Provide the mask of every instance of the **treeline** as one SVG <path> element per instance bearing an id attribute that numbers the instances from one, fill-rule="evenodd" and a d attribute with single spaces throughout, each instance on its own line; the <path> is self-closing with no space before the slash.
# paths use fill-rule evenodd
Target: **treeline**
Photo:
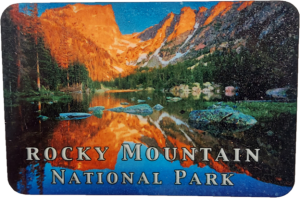
<path id="1" fill-rule="evenodd" d="M 158 90 L 164 88 L 170 88 L 176 85 L 183 84 L 191 85 L 195 82 L 202 84 L 205 82 L 213 82 L 222 84 L 226 86 L 230 85 L 237 86 L 245 90 L 249 90 L 251 88 L 254 92 L 258 90 L 265 92 L 267 89 L 287 86 L 296 87 L 297 81 L 297 38 L 288 38 L 285 42 L 290 47 L 295 46 L 293 49 L 289 48 L 289 52 L 282 55 L 282 51 L 286 51 L 285 47 L 281 52 L 278 48 L 268 51 L 258 47 L 255 51 L 251 51 L 245 48 L 241 48 L 239 53 L 229 48 L 221 51 L 216 50 L 215 52 L 206 54 L 202 59 L 198 60 L 194 58 L 179 62 L 173 65 L 169 65 L 163 68 L 148 68 L 146 67 L 137 69 L 135 73 L 123 78 L 117 78 L 109 82 L 103 82 L 104 86 L 114 87 L 121 89 L 134 89 L 140 86 L 144 88 L 148 87 L 152 87 Z M 205 53 L 200 51 L 197 57 Z"/>
<path id="2" fill-rule="evenodd" d="M 45 90 L 57 91 L 62 87 L 70 86 L 74 84 L 83 84 L 83 86 L 90 86 L 93 84 L 90 78 L 87 70 L 85 66 L 77 62 L 73 63 L 69 63 L 68 67 L 64 68 L 55 61 L 46 45 L 45 45 L 42 32 L 40 29 L 40 24 L 37 17 L 37 5 L 33 3 L 30 8 L 23 13 L 19 12 L 16 5 L 11 6 L 5 10 L 1 19 L 2 29 L 2 46 L 3 68 L 4 93 L 6 97 L 11 96 L 16 93 L 27 96 L 36 95 Z"/>

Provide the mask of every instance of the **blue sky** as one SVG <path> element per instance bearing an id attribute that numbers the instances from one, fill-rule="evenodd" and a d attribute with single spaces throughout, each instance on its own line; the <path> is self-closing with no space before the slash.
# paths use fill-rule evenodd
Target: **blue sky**
<path id="1" fill-rule="evenodd" d="M 112 4 L 113 9 L 115 14 L 116 21 L 119 27 L 122 34 L 130 34 L 136 32 L 140 32 L 144 30 L 149 27 L 159 23 L 167 14 L 171 12 L 179 14 L 182 7 L 186 7 L 187 6 L 193 9 L 197 9 L 202 6 L 210 8 L 219 2 L 155 2 L 149 3 L 145 2 L 143 3 L 82 3 L 89 5 L 98 4 L 103 5 Z M 47 9 L 62 7 L 68 4 L 76 4 L 74 3 L 38 3 L 39 16 Z M 20 3 L 20 10 L 27 4 Z"/>

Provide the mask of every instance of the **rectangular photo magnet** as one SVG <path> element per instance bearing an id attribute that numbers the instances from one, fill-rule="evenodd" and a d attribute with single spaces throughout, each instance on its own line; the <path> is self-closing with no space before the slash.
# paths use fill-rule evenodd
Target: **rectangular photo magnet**
<path id="1" fill-rule="evenodd" d="M 6 8 L 1 17 L 1 38 L 6 150 L 6 160 L 9 184 L 13 190 L 21 194 L 68 195 L 167 195 L 200 196 L 279 197 L 286 195 L 292 190 L 295 180 L 297 96 L 299 25 L 299 13 L 296 7 L 290 3 L 282 1 L 194 1 L 190 2 L 124 2 L 72 3 L 17 3 Z"/>

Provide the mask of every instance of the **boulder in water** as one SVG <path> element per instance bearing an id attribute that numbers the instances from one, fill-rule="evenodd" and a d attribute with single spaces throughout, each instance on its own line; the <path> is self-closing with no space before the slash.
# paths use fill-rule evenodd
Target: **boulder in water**
<path id="1" fill-rule="evenodd" d="M 49 118 L 47 116 L 39 115 L 37 118 L 43 121 L 45 121 Z"/>
<path id="2" fill-rule="evenodd" d="M 172 101 L 176 102 L 181 100 L 183 99 L 179 97 L 175 97 L 171 99 Z"/>
<path id="3" fill-rule="evenodd" d="M 149 115 L 153 113 L 153 111 L 151 107 L 147 104 L 139 104 L 141 105 L 136 105 L 128 107 L 127 106 L 124 110 L 124 112 L 132 114 L 142 115 L 146 116 L 144 115 Z"/>
<path id="4" fill-rule="evenodd" d="M 154 106 L 153 109 L 158 110 L 158 111 L 164 108 L 162 105 L 158 104 Z"/>
<path id="5" fill-rule="evenodd" d="M 89 107 L 89 109 L 87 110 L 92 111 L 102 111 L 106 108 L 103 106 L 97 106 L 93 107 Z"/>
<path id="6" fill-rule="evenodd" d="M 100 118 L 102 118 L 103 112 L 104 111 L 99 111 L 101 110 L 97 111 L 93 111 L 93 113 L 92 113 L 95 117 Z"/>
<path id="7" fill-rule="evenodd" d="M 268 137 L 269 136 L 273 136 L 274 134 L 274 132 L 270 130 L 268 131 L 267 132 Z"/>
<path id="8" fill-rule="evenodd" d="M 266 94 L 273 97 L 274 98 L 280 98 L 278 99 L 282 98 L 285 99 L 283 98 L 287 98 L 287 94 L 286 93 L 289 89 L 289 87 L 283 87 L 285 88 L 280 88 L 270 89 L 266 91 Z"/>
<path id="9" fill-rule="evenodd" d="M 138 99 L 137 102 L 139 103 L 143 103 L 147 101 L 143 100 Z"/>
<path id="10" fill-rule="evenodd" d="M 122 107 L 114 107 L 116 108 L 107 109 L 107 111 L 118 112 L 123 112 L 124 110 L 124 108 Z"/>
<path id="11" fill-rule="evenodd" d="M 91 116 L 91 114 L 87 113 L 75 112 L 72 112 L 68 113 L 61 113 L 58 115 L 60 116 L 55 119 L 62 120 L 78 120 L 87 118 Z"/>
<path id="12" fill-rule="evenodd" d="M 210 132 L 217 134 L 224 132 L 238 132 L 246 130 L 250 128 L 257 122 L 255 118 L 249 115 L 244 114 L 236 110 L 233 110 L 230 106 L 219 104 L 209 107 L 205 110 L 196 110 L 192 111 L 189 115 L 189 123 L 194 127 L 198 129 Z"/>

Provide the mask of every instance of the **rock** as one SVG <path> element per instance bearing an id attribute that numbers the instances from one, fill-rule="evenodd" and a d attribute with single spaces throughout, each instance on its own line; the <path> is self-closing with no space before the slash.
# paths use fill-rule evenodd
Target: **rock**
<path id="1" fill-rule="evenodd" d="M 170 89 L 170 92 L 174 94 L 174 93 L 178 92 L 182 93 L 183 92 L 188 92 L 192 91 L 190 90 L 188 85 L 182 84 L 178 85 L 180 86 L 175 86 Z"/>
<path id="2" fill-rule="evenodd" d="M 119 103 L 122 105 L 128 105 L 130 103 L 124 102 Z"/>
<path id="3" fill-rule="evenodd" d="M 226 88 L 225 86 L 225 95 L 231 97 L 235 95 L 235 91 L 236 91 L 235 87 L 231 86 L 227 86 Z"/>
<path id="4" fill-rule="evenodd" d="M 138 99 L 137 101 L 138 103 L 142 103 L 146 102 L 146 100 L 142 100 Z"/>
<path id="5" fill-rule="evenodd" d="M 197 87 L 200 88 L 200 83 L 195 82 L 194 84 L 193 82 L 193 87 Z"/>
<path id="6" fill-rule="evenodd" d="M 268 137 L 269 136 L 273 136 L 274 134 L 274 132 L 270 130 L 267 132 Z"/>
<path id="7" fill-rule="evenodd" d="M 183 99 L 179 97 L 175 97 L 170 100 L 175 101 L 179 101 Z"/>
<path id="8" fill-rule="evenodd" d="M 151 100 L 151 98 L 149 97 L 147 97 L 147 100 Z"/>
<path id="9" fill-rule="evenodd" d="M 92 114 L 98 118 L 102 118 L 103 112 L 103 110 L 106 108 L 103 106 L 94 106 L 96 107 L 91 107 L 87 110 L 92 111 L 94 112 Z"/>
<path id="10" fill-rule="evenodd" d="M 103 106 L 97 106 L 93 107 L 89 107 L 89 109 L 87 110 L 92 111 L 102 111 L 106 108 Z"/>
<path id="11" fill-rule="evenodd" d="M 183 99 L 179 97 L 167 97 L 167 102 L 177 102 Z M 169 98 L 171 99 L 168 99 Z"/>
<path id="12" fill-rule="evenodd" d="M 193 87 L 192 90 L 192 92 L 200 93 L 201 92 L 201 88 L 199 87 Z"/>
<path id="13" fill-rule="evenodd" d="M 127 106 L 124 110 L 124 112 L 132 114 L 145 115 L 143 116 L 148 115 L 149 115 L 153 113 L 153 111 L 151 107 L 147 104 L 139 104 L 141 105 L 136 105 L 128 107 Z"/>
<path id="14" fill-rule="evenodd" d="M 285 88 L 280 88 L 270 89 L 266 91 L 266 94 L 273 97 L 274 98 L 287 98 L 287 96 L 286 91 L 289 90 L 289 87 L 283 87 Z"/>
<path id="15" fill-rule="evenodd" d="M 107 109 L 107 111 L 118 112 L 123 112 L 124 110 L 124 108 L 122 107 L 114 107 L 116 108 Z"/>
<path id="16" fill-rule="evenodd" d="M 162 105 L 158 104 L 154 106 L 153 109 L 158 110 L 158 111 L 164 108 Z"/>
<path id="17" fill-rule="evenodd" d="M 47 116 L 39 115 L 37 118 L 40 120 L 45 121 L 49 118 Z"/>
<path id="18" fill-rule="evenodd" d="M 214 87 L 212 86 L 208 86 L 207 89 L 210 89 L 208 90 L 213 91 L 214 89 Z"/>
<path id="19" fill-rule="evenodd" d="M 207 82 L 203 83 L 204 88 L 205 87 L 207 87 L 211 86 L 211 83 L 210 82 Z"/>
<path id="20" fill-rule="evenodd" d="M 202 92 L 205 93 L 210 93 L 212 91 L 210 89 L 206 88 L 202 89 Z"/>
<path id="21" fill-rule="evenodd" d="M 76 112 L 73 112 L 69 113 L 61 113 L 58 115 L 60 116 L 55 119 L 62 120 L 78 120 L 87 118 L 91 116 L 91 114 L 87 113 Z"/>
<path id="22" fill-rule="evenodd" d="M 230 107 L 226 105 L 218 104 L 209 107 L 205 110 L 196 110 L 192 111 L 189 115 L 189 123 L 194 127 L 201 130 L 205 130 L 217 134 L 224 132 L 238 132 L 246 130 L 250 128 L 257 122 L 255 118 L 249 115 L 244 114 L 236 110 L 234 110 Z"/>
<path id="23" fill-rule="evenodd" d="M 169 91 L 172 93 L 180 91 L 179 90 L 179 86 L 175 86 L 171 88 L 170 89 Z"/>
<path id="24" fill-rule="evenodd" d="M 156 90 L 152 87 L 148 87 L 144 90 L 151 91 L 153 91 Z"/>
<path id="25" fill-rule="evenodd" d="M 97 111 L 93 111 L 93 113 L 92 113 L 95 117 L 100 118 L 102 118 L 103 112 L 104 111 L 99 110 Z"/>

